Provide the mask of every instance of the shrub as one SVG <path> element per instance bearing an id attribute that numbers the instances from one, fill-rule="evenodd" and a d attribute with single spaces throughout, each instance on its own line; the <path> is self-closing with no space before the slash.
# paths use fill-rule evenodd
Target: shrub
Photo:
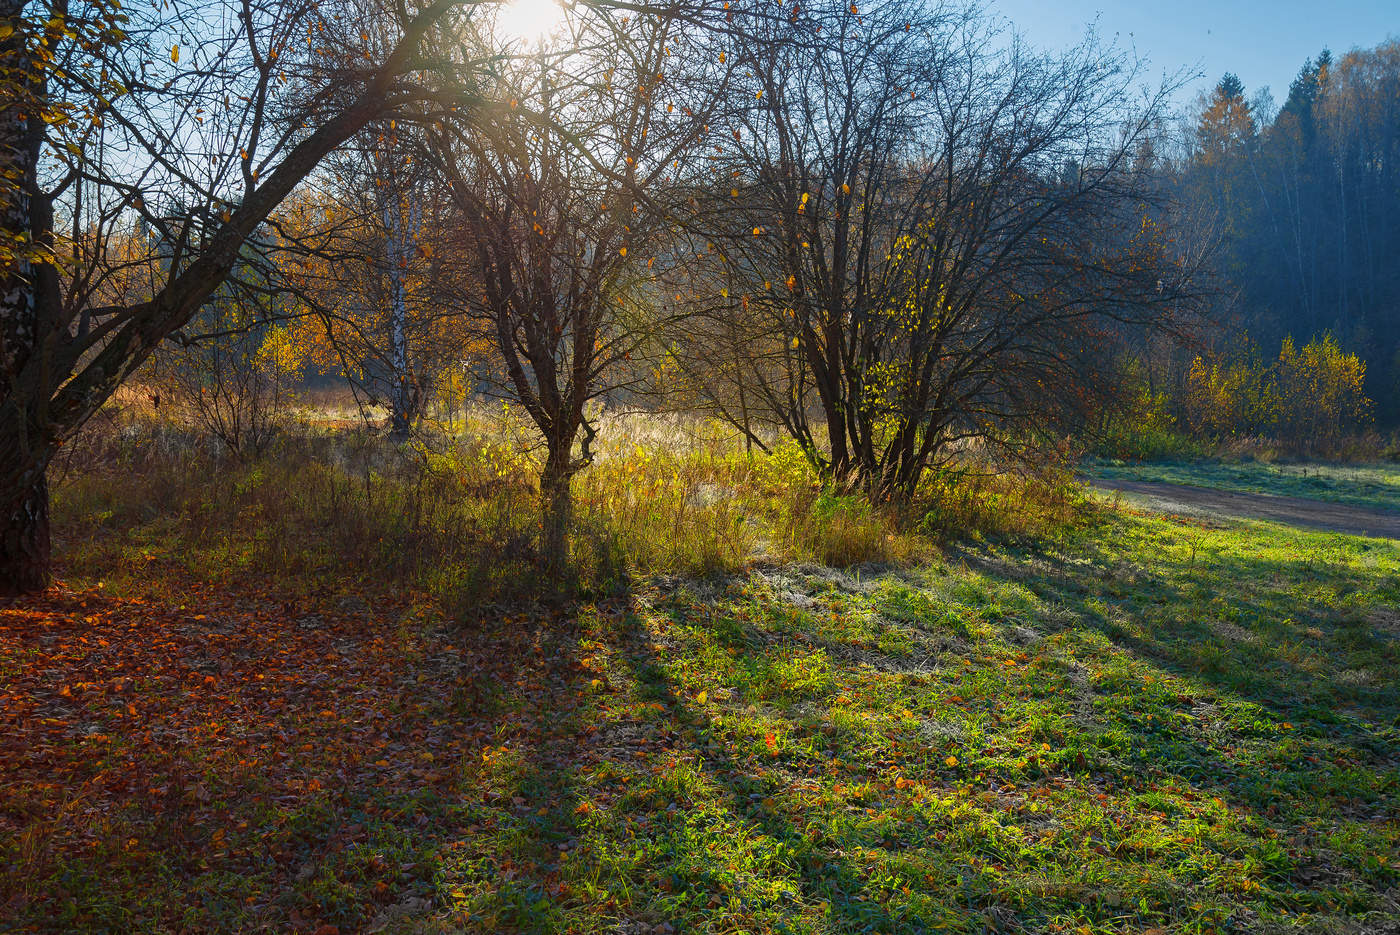
<path id="1" fill-rule="evenodd" d="M 1364 391 L 1366 365 L 1357 355 L 1344 353 L 1331 333 L 1327 333 L 1320 339 L 1314 339 L 1298 351 L 1291 338 L 1284 340 L 1276 367 L 1278 392 L 1282 403 L 1279 414 L 1279 432 L 1285 439 L 1323 445 L 1331 451 L 1342 437 L 1355 433 L 1370 422 L 1372 403 Z"/>
<path id="2" fill-rule="evenodd" d="M 1187 376 L 1184 407 L 1188 424 L 1196 435 L 1221 444 L 1252 436 L 1271 438 L 1296 451 L 1337 454 L 1344 439 L 1361 432 L 1371 421 L 1372 402 L 1364 392 L 1365 365 L 1357 355 L 1346 353 L 1329 332 L 1298 349 L 1291 338 L 1284 339 L 1277 360 L 1267 365 L 1256 356 L 1210 361 L 1196 357 Z"/>
<path id="3" fill-rule="evenodd" d="M 1181 428 L 1170 409 L 1171 398 L 1165 393 L 1154 393 L 1145 385 L 1140 385 L 1128 394 L 1118 409 L 1108 414 L 1101 429 L 1093 440 L 1092 452 L 1101 457 L 1137 461 L 1184 459 L 1198 457 L 1203 453 L 1202 446 Z"/>
<path id="4" fill-rule="evenodd" d="M 1280 404 L 1270 370 L 1255 356 L 1231 360 L 1207 361 L 1198 356 L 1193 361 L 1186 379 L 1184 408 L 1188 424 L 1195 436 L 1217 441 L 1240 435 L 1260 434 L 1271 429 L 1276 422 Z"/>
<path id="5" fill-rule="evenodd" d="M 160 348 L 151 367 L 152 399 L 158 401 L 162 392 L 181 416 L 218 440 L 234 457 L 255 458 L 263 454 L 282 425 L 295 398 L 294 388 L 302 357 L 284 326 L 270 325 L 244 313 L 235 304 L 202 313 L 198 324 L 209 329 L 208 334 L 182 343 L 168 342 Z"/>

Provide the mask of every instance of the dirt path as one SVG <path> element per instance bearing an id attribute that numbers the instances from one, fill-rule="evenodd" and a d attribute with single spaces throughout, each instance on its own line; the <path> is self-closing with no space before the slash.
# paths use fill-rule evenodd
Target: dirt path
<path id="1" fill-rule="evenodd" d="M 1155 482 L 1094 478 L 1089 483 L 1102 490 L 1126 494 L 1156 511 L 1207 517 L 1249 518 L 1266 520 L 1321 530 L 1395 539 L 1400 539 L 1400 513 L 1295 497 L 1233 492 L 1201 487 Z"/>

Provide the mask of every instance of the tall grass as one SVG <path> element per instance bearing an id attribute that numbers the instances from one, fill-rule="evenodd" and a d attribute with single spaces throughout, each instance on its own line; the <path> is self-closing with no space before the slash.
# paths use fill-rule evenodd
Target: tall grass
<path id="1" fill-rule="evenodd" d="M 1037 480 L 981 473 L 930 478 L 915 507 L 878 507 L 859 494 L 824 488 L 800 452 L 790 445 L 752 456 L 720 426 L 699 420 L 657 416 L 609 417 L 602 422 L 593 462 L 574 482 L 573 577 L 566 581 L 540 578 L 535 553 L 540 524 L 535 451 L 527 428 L 511 410 L 479 408 L 451 430 L 430 428 L 408 445 L 392 445 L 376 433 L 335 420 L 304 418 L 257 461 L 231 462 L 197 432 L 130 407 L 123 415 L 97 420 L 54 474 L 63 574 L 157 587 L 161 564 L 176 561 L 204 574 L 276 576 L 284 587 L 413 588 L 461 616 L 484 604 L 551 594 L 622 589 L 637 575 L 701 576 L 732 572 L 757 562 L 810 561 L 839 566 L 905 561 L 936 547 L 937 540 L 972 533 L 1036 532 L 1072 519 L 1076 499 L 1064 477 Z"/>

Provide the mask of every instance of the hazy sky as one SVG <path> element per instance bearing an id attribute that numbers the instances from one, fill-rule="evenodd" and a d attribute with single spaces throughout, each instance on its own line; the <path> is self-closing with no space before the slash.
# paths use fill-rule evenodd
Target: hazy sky
<path id="1" fill-rule="evenodd" d="M 1035 45 L 1055 49 L 1072 43 L 1083 37 L 1085 26 L 1096 19 L 1101 36 L 1106 40 L 1115 38 L 1149 60 L 1148 68 L 1154 77 L 1183 65 L 1205 74 L 1180 96 L 1184 102 L 1231 70 L 1245 83 L 1247 97 L 1268 84 L 1278 105 L 1286 99 L 1290 83 L 1305 60 L 1328 46 L 1336 55 L 1357 46 L 1370 48 L 1390 36 L 1400 36 L 1400 0 L 1194 0 L 1053 0 L 992 0 L 992 8 L 1007 18 Z"/>

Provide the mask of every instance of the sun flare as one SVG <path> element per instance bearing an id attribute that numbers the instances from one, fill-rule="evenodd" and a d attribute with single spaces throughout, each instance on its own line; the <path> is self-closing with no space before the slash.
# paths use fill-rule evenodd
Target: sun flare
<path id="1" fill-rule="evenodd" d="M 555 0 L 510 0 L 498 8 L 496 19 L 496 30 L 502 38 L 521 41 L 528 45 L 543 45 L 562 30 L 565 24 L 566 16 L 563 6 Z"/>

